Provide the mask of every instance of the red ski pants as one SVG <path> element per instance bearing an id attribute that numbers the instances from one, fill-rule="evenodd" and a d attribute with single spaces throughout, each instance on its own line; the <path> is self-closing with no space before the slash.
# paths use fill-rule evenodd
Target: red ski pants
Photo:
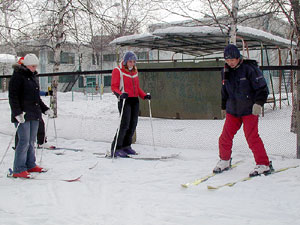
<path id="1" fill-rule="evenodd" d="M 240 128 L 243 123 L 243 128 L 246 139 L 249 147 L 252 151 L 257 165 L 265 165 L 269 166 L 269 160 L 263 143 L 258 133 L 258 116 L 253 115 L 249 115 L 240 117 L 236 117 L 232 115 L 227 113 L 225 122 L 221 136 L 219 138 L 219 153 L 220 159 L 224 160 L 228 160 L 231 158 L 233 141 L 234 136 Z"/>

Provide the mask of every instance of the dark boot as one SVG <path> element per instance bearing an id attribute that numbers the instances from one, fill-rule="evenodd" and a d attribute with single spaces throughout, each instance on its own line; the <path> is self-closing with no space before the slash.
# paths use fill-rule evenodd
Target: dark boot
<path id="1" fill-rule="evenodd" d="M 115 157 L 127 158 L 128 156 L 128 154 L 124 151 L 121 149 L 119 149 L 115 151 L 114 156 Z"/>
<path id="2" fill-rule="evenodd" d="M 124 148 L 123 151 L 127 153 L 129 155 L 137 155 L 136 151 L 131 148 L 132 147 L 126 147 L 128 148 Z"/>

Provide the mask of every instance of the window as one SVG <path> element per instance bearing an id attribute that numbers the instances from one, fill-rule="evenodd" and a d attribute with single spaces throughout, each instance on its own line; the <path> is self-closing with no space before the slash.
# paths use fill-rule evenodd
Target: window
<path id="1" fill-rule="evenodd" d="M 81 76 L 80 75 L 78 82 L 78 86 L 79 88 L 83 88 L 84 86 L 84 78 Z"/>
<path id="2" fill-rule="evenodd" d="M 86 86 L 89 87 L 95 87 L 96 85 L 96 76 L 87 76 L 86 79 Z"/>
<path id="3" fill-rule="evenodd" d="M 104 85 L 105 87 L 110 86 L 111 86 L 111 76 L 104 76 Z"/>
<path id="4" fill-rule="evenodd" d="M 119 55 L 115 54 L 105 54 L 107 55 L 103 55 L 103 61 L 112 62 L 117 61 L 117 56 Z"/>
<path id="5" fill-rule="evenodd" d="M 61 63 L 64 64 L 74 64 L 75 62 L 75 53 L 61 52 L 60 59 Z"/>
<path id="6" fill-rule="evenodd" d="M 60 63 L 63 64 L 75 64 L 75 53 L 61 52 L 60 59 Z M 52 63 L 53 65 L 54 61 L 54 52 L 48 52 L 48 63 Z"/>

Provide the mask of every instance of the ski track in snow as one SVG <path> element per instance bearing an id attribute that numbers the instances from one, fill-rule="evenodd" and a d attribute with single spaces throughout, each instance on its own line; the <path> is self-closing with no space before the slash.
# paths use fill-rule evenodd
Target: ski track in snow
<path id="1" fill-rule="evenodd" d="M 247 145 L 241 130 L 235 138 L 233 150 L 233 161 L 244 160 L 235 168 L 216 176 L 201 184 L 185 189 L 179 185 L 210 174 L 218 159 L 217 141 L 224 121 L 193 121 L 153 119 L 155 134 L 156 151 L 153 150 L 149 118 L 140 118 L 138 128 L 138 140 L 134 147 L 141 155 L 166 155 L 181 152 L 178 158 L 159 161 L 151 161 L 128 159 L 114 159 L 100 158 L 92 153 L 106 152 L 116 130 L 118 119 L 115 101 L 111 95 L 104 95 L 104 101 L 87 101 L 79 94 L 75 96 L 78 102 L 71 102 L 70 96 L 59 93 L 62 102 L 59 110 L 61 115 L 56 121 L 58 137 L 57 142 L 59 147 L 84 148 L 82 152 L 65 151 L 37 150 L 36 154 L 38 163 L 42 155 L 42 166 L 49 169 L 48 173 L 38 174 L 37 178 L 48 180 L 26 180 L 6 178 L 7 169 L 12 166 L 14 151 L 10 148 L 0 169 L 0 225 L 79 225 L 180 225 L 185 224 L 196 225 L 200 224 L 219 225 L 232 224 L 247 225 L 268 224 L 266 225 L 300 224 L 299 212 L 300 204 L 299 190 L 300 186 L 300 167 L 268 176 L 257 177 L 248 181 L 239 183 L 232 187 L 225 187 L 218 190 L 208 190 L 207 185 L 216 186 L 243 178 L 254 168 L 253 156 Z M 268 112 L 260 123 L 260 134 L 264 142 L 275 169 L 293 165 L 299 165 L 300 161 L 291 156 L 296 150 L 289 152 L 288 149 L 295 149 L 295 135 L 289 132 L 290 107 L 284 109 Z M 14 131 L 13 127 L 9 120 L 10 116 L 8 104 L 0 101 L 1 116 L 0 139 L 1 146 L 0 153 L 1 159 Z M 56 142 L 53 129 L 53 122 L 49 120 L 49 141 L 52 145 Z M 79 182 L 66 182 L 58 180 L 75 178 L 83 174 Z M 64 155 L 57 155 L 58 151 Z"/>

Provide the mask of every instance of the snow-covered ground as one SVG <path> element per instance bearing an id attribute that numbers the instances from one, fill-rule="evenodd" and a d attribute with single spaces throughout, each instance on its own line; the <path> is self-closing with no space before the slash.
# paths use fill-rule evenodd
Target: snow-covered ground
<path id="1" fill-rule="evenodd" d="M 207 185 L 218 185 L 244 178 L 255 166 L 252 154 L 247 145 L 241 129 L 234 139 L 233 161 L 244 160 L 238 167 L 210 179 L 202 184 L 185 189 L 179 185 L 210 174 L 218 159 L 218 140 L 224 121 L 220 120 L 172 120 L 153 118 L 155 147 L 154 151 L 152 140 L 151 126 L 149 118 L 140 117 L 137 132 L 137 143 L 132 146 L 142 155 L 166 155 L 180 152 L 179 158 L 162 161 L 148 161 L 129 159 L 112 159 L 99 158 L 92 153 L 104 153 L 110 148 L 110 144 L 119 122 L 115 96 L 106 93 L 101 101 L 99 97 L 91 99 L 77 92 L 72 102 L 71 93 L 59 93 L 58 118 L 54 120 L 45 118 L 49 142 L 60 147 L 83 148 L 82 152 L 44 150 L 37 150 L 37 162 L 50 170 L 46 173 L 37 175 L 40 180 L 6 179 L 7 168 L 12 167 L 14 152 L 10 147 L 0 167 L 0 224 L 7 225 L 165 225 L 199 225 L 225 225 L 230 224 L 249 225 L 268 224 L 273 225 L 300 224 L 299 210 L 300 206 L 300 167 L 269 176 L 258 177 L 246 182 L 239 183 L 232 187 L 227 187 L 217 190 L 208 190 Z M 287 166 L 300 165 L 300 161 L 296 157 L 296 136 L 289 131 L 290 123 L 291 107 L 284 104 L 281 110 L 266 109 L 265 117 L 260 119 L 259 132 L 276 170 Z M 0 159 L 2 159 L 15 131 L 10 121 L 10 109 L 7 100 L 0 100 Z M 68 183 L 60 180 L 81 176 L 81 181 Z M 7 98 L 7 93 L 0 93 L 0 99 Z M 49 103 L 49 97 L 43 97 L 44 103 Z M 57 132 L 57 138 L 55 138 L 55 127 Z"/>

